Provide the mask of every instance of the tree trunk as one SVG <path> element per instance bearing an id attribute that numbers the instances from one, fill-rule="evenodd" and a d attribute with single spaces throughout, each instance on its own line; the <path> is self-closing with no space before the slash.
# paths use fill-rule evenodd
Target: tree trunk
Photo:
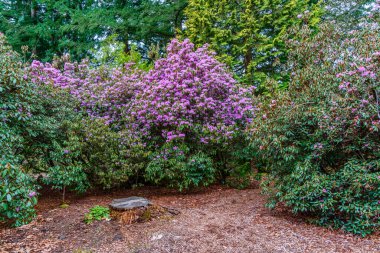
<path id="1" fill-rule="evenodd" d="M 30 3 L 31 13 L 30 11 L 31 18 L 34 22 L 36 20 L 37 14 L 37 5 L 34 0 L 32 0 Z"/>
<path id="2" fill-rule="evenodd" d="M 246 53 L 244 57 L 244 69 L 247 74 L 249 66 L 252 61 L 253 57 L 252 50 L 252 48 L 249 48 Z"/>
<path id="3" fill-rule="evenodd" d="M 130 49 L 128 41 L 129 39 L 129 37 L 127 33 L 125 36 L 124 42 L 125 46 L 124 51 L 127 55 L 128 54 L 130 53 Z"/>
<path id="4" fill-rule="evenodd" d="M 65 196 L 66 186 L 64 186 L 63 189 L 62 200 L 62 204 L 65 204 Z"/>

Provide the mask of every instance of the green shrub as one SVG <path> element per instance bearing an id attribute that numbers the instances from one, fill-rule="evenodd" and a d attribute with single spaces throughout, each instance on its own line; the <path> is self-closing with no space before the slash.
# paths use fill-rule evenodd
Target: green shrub
<path id="1" fill-rule="evenodd" d="M 53 161 L 55 166 L 48 168 L 48 176 L 45 181 L 54 188 L 62 190 L 69 189 L 78 192 L 84 192 L 91 186 L 109 189 L 120 186 L 123 184 L 135 182 L 143 178 L 144 169 L 146 165 L 146 158 L 148 153 L 144 150 L 142 144 L 135 138 L 128 135 L 123 131 L 115 131 L 101 119 L 83 117 L 83 119 L 69 122 L 65 131 L 67 138 L 60 143 L 54 142 L 54 148 L 49 155 L 49 161 Z"/>
<path id="2" fill-rule="evenodd" d="M 36 194 L 36 188 L 32 179 L 24 170 L 21 164 L 26 165 L 24 153 L 25 144 L 30 137 L 31 139 L 35 133 L 26 127 L 33 122 L 34 99 L 39 94 L 32 83 L 27 81 L 23 69 L 23 65 L 19 57 L 8 45 L 3 34 L 0 32 L 0 147 L 0 220 L 11 224 L 15 226 L 20 226 L 31 221 L 35 214 L 33 207 L 34 207 L 37 201 Z"/>
<path id="3" fill-rule="evenodd" d="M 292 77 L 288 91 L 278 92 L 269 102 L 261 97 L 261 110 L 251 128 L 251 147 L 256 160 L 266 162 L 271 174 L 266 184 L 266 190 L 272 197 L 269 206 L 275 207 L 278 202 L 283 202 L 296 213 L 304 213 L 316 216 L 319 224 L 343 229 L 356 234 L 366 235 L 380 227 L 380 117 L 379 98 L 380 50 L 379 29 L 371 27 L 343 35 L 330 24 L 324 24 L 317 35 L 305 27 L 298 34 L 300 41 L 288 41 L 291 50 L 289 65 Z"/>
<path id="4" fill-rule="evenodd" d="M 0 162 L 0 221 L 5 221 L 15 226 L 20 226 L 26 224 L 31 221 L 35 214 L 34 206 L 36 205 L 37 201 L 36 187 L 34 185 L 32 178 L 24 172 L 23 172 L 21 168 Z"/>
<path id="5" fill-rule="evenodd" d="M 177 188 L 181 190 L 188 189 L 192 187 L 206 186 L 212 183 L 215 178 L 215 171 L 212 160 L 202 152 L 193 155 L 189 154 L 189 148 L 184 145 L 165 144 L 161 150 L 153 154 L 151 160 L 146 169 L 146 178 L 152 182 L 158 184 L 162 184 Z"/>
<path id="6" fill-rule="evenodd" d="M 69 147 L 73 142 L 74 138 L 71 134 L 72 125 L 83 117 L 78 109 L 78 102 L 68 93 L 64 90 L 56 87 L 47 82 L 37 84 L 30 74 L 30 70 L 25 67 L 20 56 L 9 47 L 4 36 L 0 32 L 0 143 L 1 147 L 0 154 L 0 163 L 5 164 L 10 163 L 20 176 L 17 181 L 20 185 L 24 183 L 19 180 L 25 180 L 24 184 L 32 189 L 34 183 L 20 168 L 30 174 L 47 174 L 45 181 L 51 184 L 56 188 L 64 188 L 69 185 L 78 190 L 83 190 L 87 184 L 85 174 L 79 173 L 83 170 L 82 166 L 81 153 L 75 152 L 66 155 L 65 150 L 74 150 L 73 146 Z M 0 214 L 3 218 L 11 220 L 16 218 L 16 225 L 20 225 L 30 220 L 36 200 L 34 197 L 31 205 L 26 202 L 27 208 L 14 206 L 19 211 L 10 215 L 8 208 L 3 207 Z M 13 187 L 13 183 L 3 184 L 3 190 L 0 194 L 4 198 L 4 193 L 11 190 L 5 187 Z M 11 204 L 19 205 L 15 197 Z"/>
<path id="7" fill-rule="evenodd" d="M 7 43 L 4 35 L 0 32 L 0 118 L 0 144 L 1 148 L 0 159 L 4 161 L 9 161 L 14 162 L 23 160 L 22 159 L 21 151 L 27 134 L 25 130 L 26 126 L 31 120 L 32 115 L 31 112 L 33 108 L 32 102 L 34 97 L 36 97 L 35 86 L 24 79 L 23 66 L 18 55 L 12 51 L 11 47 Z"/>
<path id="8" fill-rule="evenodd" d="M 103 120 L 97 119 L 90 119 L 81 122 L 78 131 L 82 129 L 83 141 L 80 147 L 84 162 L 86 165 L 86 173 L 90 179 L 92 185 L 108 189 L 119 186 L 123 184 L 135 182 L 143 178 L 144 169 L 145 169 L 148 152 L 144 150 L 144 146 L 138 138 L 130 135 L 123 130 L 115 131 L 105 124 Z"/>
<path id="9" fill-rule="evenodd" d="M 110 218 L 110 209 L 107 207 L 97 205 L 97 206 L 90 208 L 89 212 L 85 214 L 84 221 L 86 224 L 90 224 L 94 221 L 109 220 Z"/>

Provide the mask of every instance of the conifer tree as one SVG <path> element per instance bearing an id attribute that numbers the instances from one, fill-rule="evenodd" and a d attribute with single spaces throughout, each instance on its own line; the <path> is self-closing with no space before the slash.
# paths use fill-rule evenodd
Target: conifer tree
<path id="1" fill-rule="evenodd" d="M 182 37 L 188 37 L 198 46 L 206 43 L 210 44 L 211 48 L 217 52 L 221 60 L 231 67 L 237 75 L 243 79 L 246 83 L 261 82 L 269 73 L 273 77 L 279 78 L 279 74 L 276 70 L 276 62 L 282 62 L 286 60 L 286 51 L 283 37 L 291 26 L 306 22 L 311 25 L 315 25 L 320 21 L 321 9 L 319 2 L 308 0 L 237 0 L 235 1 L 223 0 L 216 1 L 212 0 L 190 0 L 187 8 L 185 12 L 187 19 L 185 24 L 186 30 Z"/>

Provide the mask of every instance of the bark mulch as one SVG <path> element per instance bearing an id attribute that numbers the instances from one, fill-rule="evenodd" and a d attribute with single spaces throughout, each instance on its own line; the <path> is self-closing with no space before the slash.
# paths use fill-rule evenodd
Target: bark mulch
<path id="1" fill-rule="evenodd" d="M 30 224 L 19 228 L 0 229 L 0 252 L 74 252 L 81 253 L 90 252 L 111 253 L 124 252 L 176 252 L 180 253 L 191 252 L 234 252 L 303 252 L 380 252 L 380 235 L 373 235 L 367 238 L 362 238 L 347 234 L 341 231 L 334 231 L 309 224 L 302 218 L 296 217 L 284 210 L 271 211 L 265 208 L 265 196 L 261 195 L 259 189 L 236 190 L 217 186 L 187 194 L 180 194 L 171 190 L 147 187 L 142 189 L 117 191 L 104 194 L 92 194 L 81 197 L 70 196 L 70 206 L 65 209 L 59 208 L 59 195 L 50 193 L 40 199 L 38 207 L 38 218 Z M 179 215 L 156 219 L 143 223 L 125 224 L 116 220 L 95 222 L 87 226 L 83 221 L 84 214 L 94 205 L 107 205 L 115 198 L 138 196 L 149 198 L 155 205 L 160 205 L 180 211 Z"/>

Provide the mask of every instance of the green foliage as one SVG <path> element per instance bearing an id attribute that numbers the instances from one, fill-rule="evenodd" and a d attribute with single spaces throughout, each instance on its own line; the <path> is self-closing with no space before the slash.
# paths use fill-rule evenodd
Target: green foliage
<path id="1" fill-rule="evenodd" d="M 109 220 L 110 220 L 110 209 L 107 207 L 97 205 L 91 208 L 90 208 L 89 212 L 85 214 L 84 221 L 86 224 L 90 224 L 94 221 Z"/>
<path id="2" fill-rule="evenodd" d="M 185 13 L 187 17 L 186 24 L 186 29 L 183 36 L 190 38 L 198 47 L 206 43 L 210 44 L 212 49 L 218 53 L 220 59 L 233 69 L 235 73 L 246 83 L 258 85 L 267 78 L 268 75 L 275 79 L 280 79 L 280 75 L 277 69 L 279 64 L 286 61 L 286 49 L 283 37 L 291 26 L 307 23 L 313 26 L 319 22 L 321 11 L 320 5 L 315 1 L 293 0 L 246 0 L 232 1 L 224 0 L 220 1 L 208 0 L 190 0 Z"/>
<path id="3" fill-rule="evenodd" d="M 57 97 L 54 101 L 64 100 L 69 106 L 63 103 L 57 113 L 50 115 L 53 117 L 68 110 L 67 114 L 55 122 L 59 123 L 58 129 L 53 127 L 52 136 L 45 133 L 51 143 L 46 143 L 45 158 L 36 165 L 41 170 L 54 172 L 56 175 L 60 169 L 64 175 L 66 170 L 74 168 L 86 174 L 89 182 L 93 186 L 100 186 L 107 189 L 118 186 L 131 180 L 138 180 L 140 171 L 144 167 L 146 156 L 143 146 L 137 135 L 130 134 L 125 127 L 120 112 L 124 109 L 121 104 L 128 103 L 135 92 L 132 85 L 138 81 L 139 75 L 133 75 L 134 71 L 125 68 L 121 66 L 110 69 L 107 65 L 97 66 L 90 68 L 86 60 L 79 64 L 70 62 L 70 57 L 66 55 L 60 58 L 56 58 L 52 65 L 48 64 L 44 65 L 34 60 L 29 70 L 30 77 L 43 88 L 46 82 L 54 87 L 53 91 L 61 89 L 62 97 Z M 85 177 L 81 177 L 78 189 L 83 187 Z M 87 84 L 78 89 L 78 83 Z M 48 97 L 55 93 L 49 93 L 44 97 Z M 131 79 L 123 78 L 133 76 Z M 140 73 L 144 72 L 136 70 Z"/>
<path id="4" fill-rule="evenodd" d="M 277 197 L 286 203 L 296 213 L 306 212 L 317 215 L 316 223 L 324 226 L 328 225 L 334 228 L 342 229 L 348 232 L 364 236 L 369 234 L 379 228 L 380 224 L 378 217 L 380 210 L 379 203 L 380 191 L 379 193 L 380 181 L 380 159 L 368 162 L 358 159 L 353 159 L 346 162 L 337 172 L 323 173 L 316 168 L 315 162 L 311 160 L 307 160 L 297 164 L 292 173 L 282 178 L 283 183 L 278 184 L 278 188 Z"/>
<path id="5" fill-rule="evenodd" d="M 59 146 L 58 143 L 63 143 L 67 137 L 67 123 L 76 120 L 78 116 L 75 110 L 77 104 L 68 93 L 49 84 L 39 85 L 34 84 L 28 75 L 28 71 L 25 70 L 19 55 L 15 53 L 7 43 L 4 36 L 0 33 L 0 66 L 2 70 L 0 74 L 0 105 L 1 109 L 0 116 L 0 143 L 2 147 L 1 157 L 10 161 L 16 161 L 23 164 L 26 169 L 41 171 L 48 168 L 52 161 L 50 155 Z"/>
<path id="6" fill-rule="evenodd" d="M 227 178 L 226 179 L 226 184 L 231 187 L 238 189 L 244 189 L 250 186 L 254 174 L 252 170 L 251 165 L 249 162 L 245 162 L 247 163 L 236 164 L 234 165 Z"/>
<path id="7" fill-rule="evenodd" d="M 4 221 L 12 223 L 15 226 L 20 226 L 29 223 L 35 215 L 34 207 L 37 203 L 36 188 L 32 179 L 29 175 L 23 172 L 21 168 L 0 162 L 0 221 Z"/>
<path id="8" fill-rule="evenodd" d="M 55 166 L 47 168 L 48 176 L 45 182 L 60 190 L 69 189 L 80 193 L 86 191 L 90 186 L 99 187 L 106 189 L 110 189 L 134 181 L 138 181 L 140 177 L 142 179 L 148 153 L 138 139 L 129 135 L 123 131 L 115 131 L 101 119 L 83 117 L 83 119 L 67 123 L 65 132 L 68 136 L 59 144 L 54 142 L 54 149 L 50 152 L 49 159 Z"/>
<path id="9" fill-rule="evenodd" d="M 134 67 L 140 70 L 147 71 L 152 68 L 152 65 L 148 63 L 148 61 L 142 59 L 141 54 L 137 50 L 137 46 L 132 46 L 129 51 L 125 51 L 126 45 L 118 40 L 117 41 L 118 35 L 111 35 L 104 40 L 101 44 L 99 50 L 94 50 L 94 63 L 98 65 L 117 66 L 123 66 L 127 63 L 129 64 L 133 63 Z"/>
<path id="10" fill-rule="evenodd" d="M 16 0 L 2 1 L 0 3 L 0 28 L 9 38 L 10 43 L 17 51 L 21 52 L 21 47 L 25 45 L 29 47 L 31 54 L 45 61 L 51 61 L 55 55 L 61 55 L 68 52 L 77 60 L 90 56 L 93 49 L 100 47 L 101 39 L 113 34 L 118 34 L 117 40 L 125 45 L 125 52 L 129 51 L 131 45 L 137 45 L 140 52 L 147 55 L 149 45 L 158 43 L 163 47 L 175 35 L 176 29 L 180 29 L 183 18 L 183 11 L 187 1 L 183 0 L 175 1 L 163 1 L 141 0 L 136 1 L 122 0 L 107 0 L 103 1 L 93 0 L 75 0 L 71 1 L 61 0 L 30 0 L 26 1 Z"/>
<path id="11" fill-rule="evenodd" d="M 11 50 L 11 48 L 6 41 L 4 36 L 0 33 L 0 106 L 0 131 L 1 159 L 12 161 L 19 160 L 21 159 L 20 155 L 16 150 L 20 149 L 24 140 L 23 134 L 23 130 L 30 119 L 32 107 L 32 100 L 36 95 L 34 91 L 34 85 L 24 80 L 24 73 L 22 70 L 22 64 L 18 55 Z"/>
<path id="12" fill-rule="evenodd" d="M 105 124 L 103 120 L 95 119 L 89 119 L 78 123 L 75 128 L 76 134 L 81 135 L 82 140 L 79 146 L 82 161 L 86 166 L 85 170 L 92 185 L 96 186 L 100 186 L 105 189 L 113 188 L 132 181 L 137 181 L 141 178 L 146 164 L 147 157 L 149 153 L 144 150 L 144 146 L 137 138 L 130 135 L 124 131 L 115 131 Z"/>
<path id="13" fill-rule="evenodd" d="M 78 147 L 81 136 L 75 134 L 72 129 L 76 122 L 78 122 L 83 115 L 75 110 L 78 104 L 66 91 L 57 88 L 49 84 L 35 85 L 36 94 L 31 98 L 31 118 L 25 125 L 24 131 L 29 134 L 23 135 L 24 139 L 24 143 L 23 148 L 19 151 L 23 159 L 23 165 L 29 170 L 33 172 L 45 172 L 47 175 L 43 182 L 53 186 L 53 188 L 63 190 L 63 203 L 65 196 L 65 192 L 67 188 L 79 192 L 84 192 L 89 186 L 86 174 L 84 174 L 84 168 L 80 151 Z M 29 82 L 33 79 L 29 77 Z"/>
<path id="14" fill-rule="evenodd" d="M 251 129 L 251 145 L 255 159 L 262 162 L 270 169 L 270 175 L 265 185 L 266 191 L 272 197 L 269 206 L 274 207 L 282 201 L 296 213 L 314 214 L 319 224 L 340 228 L 356 234 L 366 235 L 379 228 L 380 207 L 379 203 L 380 191 L 380 119 L 378 75 L 380 68 L 380 49 L 379 30 L 372 25 L 343 35 L 333 24 L 324 24 L 318 34 L 306 27 L 297 32 L 300 40 L 290 40 L 288 44 L 291 50 L 289 58 L 289 68 L 291 72 L 291 82 L 287 91 L 278 91 L 270 101 L 264 98 L 258 98 L 262 104 L 261 109 Z"/>
<path id="15" fill-rule="evenodd" d="M 157 184 L 163 184 L 183 190 L 186 190 L 192 187 L 206 186 L 212 183 L 215 179 L 215 174 L 216 172 L 213 165 L 212 159 L 203 153 L 201 152 L 193 155 L 189 154 L 189 148 L 184 145 L 173 146 L 173 144 L 166 144 L 157 152 L 153 154 L 151 160 L 146 169 L 146 175 L 147 179 Z"/>
<path id="16" fill-rule="evenodd" d="M 65 194 L 67 189 L 71 189 L 77 192 L 82 193 L 86 191 L 89 186 L 88 183 L 87 176 L 80 165 L 72 165 L 67 165 L 61 166 L 57 165 L 48 169 L 48 177 L 44 179 L 45 184 L 52 185 L 52 189 L 58 189 L 63 191 L 62 199 L 62 203 L 65 203 Z"/>

